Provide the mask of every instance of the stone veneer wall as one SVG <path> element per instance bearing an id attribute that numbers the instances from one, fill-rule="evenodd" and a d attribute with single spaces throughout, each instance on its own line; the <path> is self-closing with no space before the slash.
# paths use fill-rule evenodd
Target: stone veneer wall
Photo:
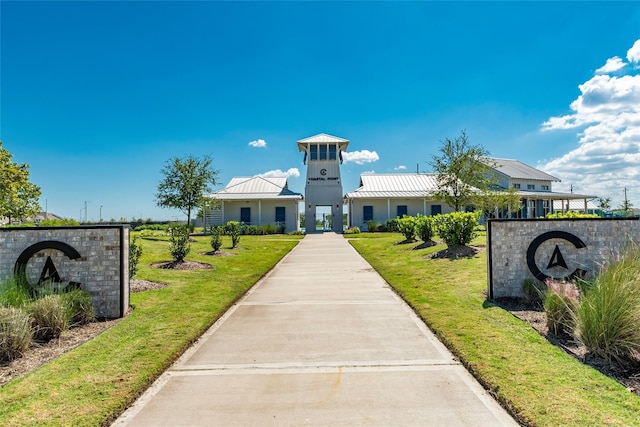
<path id="1" fill-rule="evenodd" d="M 487 224 L 488 299 L 507 297 L 522 297 L 522 282 L 528 278 L 533 278 L 536 274 L 561 279 L 569 277 L 575 270 L 590 272 L 596 271 L 599 265 L 613 255 L 620 252 L 631 240 L 640 244 L 640 222 L 638 218 L 612 219 L 525 219 L 489 220 Z M 535 264 L 532 272 L 531 264 Z"/>
<path id="2" fill-rule="evenodd" d="M 79 283 L 80 288 L 88 291 L 92 298 L 98 318 L 116 318 L 123 317 L 129 305 L 129 225 L 106 225 L 101 226 L 5 228 L 0 228 L 0 280 L 7 280 L 15 274 L 17 264 L 24 263 L 26 277 L 30 284 L 36 284 L 43 278 L 57 278 L 61 286 L 71 282 Z M 74 250 L 79 254 L 79 258 L 73 259 L 75 255 L 70 255 Z"/>

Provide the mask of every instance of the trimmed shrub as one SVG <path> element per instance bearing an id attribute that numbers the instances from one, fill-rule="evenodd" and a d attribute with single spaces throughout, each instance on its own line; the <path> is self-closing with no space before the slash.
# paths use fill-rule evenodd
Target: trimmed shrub
<path id="1" fill-rule="evenodd" d="M 426 216 L 418 215 L 416 218 L 415 231 L 420 240 L 424 242 L 428 242 L 433 240 L 434 234 L 434 220 L 432 216 Z"/>
<path id="2" fill-rule="evenodd" d="M 68 321 L 71 326 L 83 325 L 92 322 L 95 317 L 95 309 L 90 295 L 88 292 L 78 289 L 65 293 L 61 295 L 62 302 L 67 310 L 67 317 Z"/>
<path id="3" fill-rule="evenodd" d="M 399 232 L 398 225 L 398 218 L 394 218 L 392 219 L 388 219 L 386 222 L 386 227 L 389 232 Z"/>
<path id="4" fill-rule="evenodd" d="M 411 216 L 405 215 L 397 220 L 398 231 L 404 236 L 406 241 L 414 241 L 416 233 L 416 218 Z"/>
<path id="5" fill-rule="evenodd" d="M 170 233 L 170 252 L 172 257 L 175 262 L 182 262 L 187 255 L 190 251 L 189 234 L 189 228 L 183 225 L 178 225 L 180 226 L 175 226 L 169 229 Z"/>
<path id="6" fill-rule="evenodd" d="M 574 314 L 579 301 L 579 291 L 576 284 L 569 282 L 561 282 L 550 280 L 546 282 L 547 288 L 544 295 L 544 303 L 543 305 L 546 316 L 546 322 L 550 332 L 556 336 L 565 335 L 571 335 L 573 331 L 575 322 L 574 319 Z"/>
<path id="7" fill-rule="evenodd" d="M 24 311 L 18 308 L 12 307 L 0 307 L 0 361 L 11 361 L 21 356 L 30 345 L 32 340 L 32 332 L 29 315 Z"/>
<path id="8" fill-rule="evenodd" d="M 544 217 L 547 219 L 560 219 L 583 218 L 600 218 L 600 216 L 596 214 L 591 214 L 579 213 L 571 211 L 568 211 L 564 213 L 560 212 L 549 213 Z"/>
<path id="9" fill-rule="evenodd" d="M 377 229 L 379 225 L 379 223 L 374 220 L 371 220 L 367 222 L 367 231 L 370 232 L 375 232 Z"/>
<path id="10" fill-rule="evenodd" d="M 360 234 L 361 232 L 360 228 L 356 226 L 349 228 L 345 230 L 344 229 L 344 234 Z"/>
<path id="11" fill-rule="evenodd" d="M 232 249 L 237 247 L 240 240 L 240 223 L 236 221 L 228 221 L 225 227 L 226 234 L 230 236 L 232 241 Z"/>
<path id="12" fill-rule="evenodd" d="M 139 237 L 135 236 L 130 242 L 129 247 L 129 278 L 133 278 L 137 274 L 138 270 L 138 266 L 139 260 L 143 252 Z"/>
<path id="13" fill-rule="evenodd" d="M 212 249 L 214 253 L 219 251 L 222 245 L 222 241 L 223 227 L 221 226 L 212 226 L 211 229 L 211 233 L 210 244 Z"/>
<path id="14" fill-rule="evenodd" d="M 624 362 L 640 360 L 640 301 L 640 249 L 635 246 L 627 249 L 618 259 L 604 267 L 593 280 L 592 285 L 582 298 L 581 304 L 576 311 L 576 324 L 575 335 L 587 348 L 591 353 L 608 361 Z"/>
<path id="15" fill-rule="evenodd" d="M 450 248 L 464 246 L 468 245 L 476 235 L 476 228 L 478 224 L 479 216 L 479 212 L 454 212 L 449 214 L 438 215 L 433 218 L 435 230 L 438 234 Z"/>
<path id="16" fill-rule="evenodd" d="M 40 341 L 47 341 L 51 339 L 59 337 L 62 332 L 68 328 L 68 311 L 60 295 L 48 295 L 33 302 L 29 307 L 29 314 L 31 315 L 33 334 L 34 339 Z"/>

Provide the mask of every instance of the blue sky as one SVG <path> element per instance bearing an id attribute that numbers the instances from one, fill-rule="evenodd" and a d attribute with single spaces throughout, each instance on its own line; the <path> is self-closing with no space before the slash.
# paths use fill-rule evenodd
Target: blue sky
<path id="1" fill-rule="evenodd" d="M 85 201 L 89 220 L 110 218 L 184 219 L 182 212 L 157 207 L 154 198 L 164 162 L 173 157 L 210 155 L 219 174 L 220 188 L 234 176 L 287 173 L 291 190 L 304 192 L 305 167 L 295 141 L 323 132 L 351 140 L 342 170 L 344 193 L 356 189 L 361 172 L 426 172 L 443 139 L 457 137 L 464 128 L 473 144 L 482 144 L 494 157 L 514 158 L 540 168 L 563 180 L 553 189 L 612 198 L 615 207 L 622 201 L 625 186 L 634 205 L 640 207 L 640 5 L 638 2 L 111 2 L 18 2 L 0 1 L 0 139 L 16 161 L 30 164 L 31 181 L 42 188 L 42 206 L 63 217 L 84 218 Z"/>

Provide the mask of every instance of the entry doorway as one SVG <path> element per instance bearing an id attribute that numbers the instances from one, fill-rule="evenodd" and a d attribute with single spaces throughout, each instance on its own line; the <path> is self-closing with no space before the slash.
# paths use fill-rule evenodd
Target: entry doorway
<path id="1" fill-rule="evenodd" d="M 331 205 L 315 205 L 315 231 L 318 232 L 331 231 L 333 224 L 332 209 Z"/>

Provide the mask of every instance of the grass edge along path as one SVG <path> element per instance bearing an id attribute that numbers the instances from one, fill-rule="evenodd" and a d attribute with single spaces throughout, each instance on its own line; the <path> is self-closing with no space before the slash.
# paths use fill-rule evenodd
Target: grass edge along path
<path id="1" fill-rule="evenodd" d="M 486 299 L 487 275 L 486 253 L 482 252 L 471 259 L 430 259 L 425 256 L 446 247 L 441 245 L 424 250 L 412 250 L 418 243 L 411 245 L 394 244 L 403 240 L 400 234 L 385 233 L 357 236 L 350 243 L 415 311 L 438 337 L 497 400 L 523 424 L 530 426 L 640 426 L 640 397 L 628 391 L 616 381 L 583 364 L 548 342 L 527 324 Z M 472 244 L 484 244 L 484 234 Z"/>
<path id="2" fill-rule="evenodd" d="M 210 263 L 214 267 L 208 270 L 178 271 L 151 269 L 148 264 L 168 259 L 168 243 L 166 239 L 142 240 L 144 253 L 138 278 L 168 283 L 168 288 L 131 294 L 131 304 L 135 306 L 132 314 L 102 334 L 23 377 L 10 382 L 0 388 L 0 426 L 48 425 L 89 426 L 109 425 L 138 397 L 194 342 L 235 302 L 269 271 L 296 245 L 300 238 L 243 236 L 238 249 L 228 250 L 235 256 L 213 257 L 198 254 L 209 250 L 207 237 L 197 238 L 187 259 Z"/>

